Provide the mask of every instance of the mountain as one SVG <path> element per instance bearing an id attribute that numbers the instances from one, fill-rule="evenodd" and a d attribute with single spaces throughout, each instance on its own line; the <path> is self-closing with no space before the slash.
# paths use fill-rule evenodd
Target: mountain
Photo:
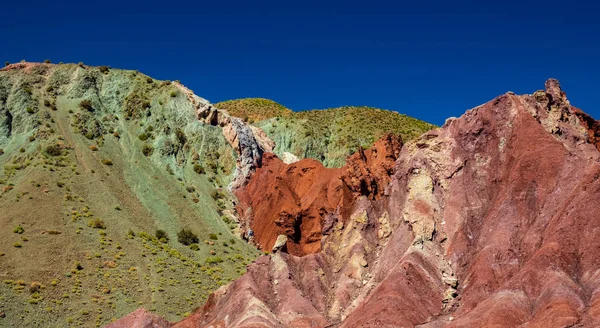
<path id="1" fill-rule="evenodd" d="M 237 117 L 246 117 L 248 122 L 262 129 L 275 144 L 273 152 L 281 158 L 286 157 L 286 153 L 290 153 L 299 158 L 312 158 L 321 162 L 327 167 L 340 167 L 344 165 L 347 157 L 357 151 L 359 147 L 368 148 L 376 141 L 388 133 L 398 134 L 406 141 L 413 139 L 436 126 L 408 116 L 391 111 L 369 107 L 354 107 L 350 106 L 320 110 L 292 111 L 277 103 L 269 100 L 256 98 L 250 98 L 221 102 L 214 105 L 218 108 L 226 110 L 230 114 Z"/>
<path id="2" fill-rule="evenodd" d="M 2 166 L 0 204 L 1 209 L 0 256 L 0 312 L 4 313 L 0 326 L 14 327 L 37 326 L 103 325 L 142 306 L 174 321 L 193 311 L 212 291 L 240 276 L 260 252 L 240 239 L 232 202 L 233 198 L 227 187 L 234 177 L 237 156 L 219 128 L 198 122 L 195 113 L 195 103 L 208 105 L 207 101 L 190 95 L 190 91 L 177 82 L 157 81 L 138 72 L 71 64 L 62 65 L 23 63 L 10 65 L 0 71 L 0 162 Z M 190 243 L 194 235 L 189 234 L 185 245 L 178 241 L 181 230 L 186 228 L 198 237 L 198 243 Z"/>
<path id="3" fill-rule="evenodd" d="M 232 189 L 239 201 L 236 205 L 241 224 L 254 230 L 256 243 L 271 254 L 260 256 L 240 278 L 213 293 L 205 304 L 184 320 L 171 324 L 141 308 L 107 327 L 401 327 L 596 327 L 600 324 L 600 217 L 596 208 L 600 197 L 600 123 L 569 103 L 557 80 L 547 80 L 544 90 L 528 95 L 504 94 L 406 143 L 391 135 L 386 135 L 369 149 L 360 149 L 340 168 L 328 168 L 311 158 L 287 164 L 271 153 L 264 152 L 243 183 Z M 219 116 L 216 108 L 211 115 L 200 115 L 217 124 L 223 120 L 208 119 Z"/>
<path id="4" fill-rule="evenodd" d="M 8 65 L 0 70 L 0 205 L 3 213 L 0 217 L 0 327 L 103 326 L 139 308 L 148 309 L 159 323 L 179 321 L 188 316 L 215 291 L 242 276 L 262 252 L 241 238 L 251 225 L 237 212 L 248 207 L 239 194 L 253 183 L 251 179 L 271 160 L 276 145 L 260 127 L 245 122 L 243 112 L 219 109 L 178 82 L 156 80 L 139 72 L 78 64 L 22 63 Z M 260 114 L 270 105 L 264 120 L 276 120 L 290 115 L 289 111 L 268 101 L 254 101 Z M 380 130 L 398 133 L 381 122 Z M 251 112 L 242 102 L 237 108 Z"/>

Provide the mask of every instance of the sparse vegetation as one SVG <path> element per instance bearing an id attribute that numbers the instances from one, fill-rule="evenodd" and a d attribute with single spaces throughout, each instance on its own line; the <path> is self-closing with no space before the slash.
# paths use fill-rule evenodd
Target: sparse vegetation
<path id="1" fill-rule="evenodd" d="M 197 235 L 190 230 L 185 228 L 183 228 L 177 233 L 178 239 L 179 242 L 184 245 L 188 246 L 192 244 L 195 244 L 199 242 L 199 239 Z"/>
<path id="2" fill-rule="evenodd" d="M 44 63 L 48 64 L 52 62 L 50 61 L 52 60 L 46 59 L 45 58 Z"/>
<path id="3" fill-rule="evenodd" d="M 50 155 L 51 156 L 60 156 L 62 155 L 62 151 L 60 146 L 56 144 L 52 144 L 54 145 L 48 145 L 45 149 L 46 154 Z"/>
<path id="4" fill-rule="evenodd" d="M 85 99 L 81 101 L 79 105 L 80 108 L 90 111 L 93 111 L 93 106 L 91 101 L 87 99 Z"/>
<path id="5" fill-rule="evenodd" d="M 164 230 L 157 230 L 156 229 L 155 236 L 161 243 L 167 243 L 169 240 L 169 238 L 167 234 Z"/>
<path id="6" fill-rule="evenodd" d="M 22 234 L 24 233 L 24 229 L 23 227 L 19 225 L 20 226 L 18 226 L 13 229 L 13 233 Z"/>
<path id="7" fill-rule="evenodd" d="M 106 226 L 103 220 L 99 218 L 97 218 L 89 220 L 88 225 L 90 227 L 97 229 L 105 229 L 106 227 Z"/>
<path id="8" fill-rule="evenodd" d="M 149 144 L 144 144 L 142 147 L 142 152 L 144 155 L 145 156 L 151 156 L 154 150 L 154 148 Z"/>
<path id="9" fill-rule="evenodd" d="M 205 171 L 203 167 L 199 164 L 194 164 L 193 170 L 198 174 L 205 174 Z"/>

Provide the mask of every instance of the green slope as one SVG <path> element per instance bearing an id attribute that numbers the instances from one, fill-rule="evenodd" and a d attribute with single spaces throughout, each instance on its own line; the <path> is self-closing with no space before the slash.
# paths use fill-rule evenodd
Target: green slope
<path id="1" fill-rule="evenodd" d="M 0 70 L 0 166 L 0 207 L 2 211 L 0 223 L 0 311 L 6 314 L 0 325 L 19 327 L 32 326 L 101 326 L 140 307 L 145 307 L 171 320 L 178 320 L 202 303 L 211 291 L 241 275 L 259 252 L 233 235 L 231 196 L 222 188 L 229 183 L 235 164 L 235 155 L 218 128 L 202 124 L 195 119 L 193 106 L 174 84 L 154 80 L 138 72 L 73 65 L 27 65 L 26 69 Z M 191 229 L 200 238 L 196 250 L 178 242 L 177 233 L 183 228 Z M 164 230 L 168 238 L 164 243 L 154 237 L 156 230 Z"/>
<path id="2" fill-rule="evenodd" d="M 359 146 L 369 147 L 387 132 L 401 135 L 404 141 L 410 140 L 435 127 L 434 125 L 416 119 L 396 112 L 368 107 L 344 107 L 321 110 L 316 110 L 293 112 L 282 105 L 269 100 L 258 98 L 249 98 L 222 102 L 214 105 L 218 108 L 226 109 L 234 116 L 246 118 L 257 126 L 263 129 L 272 140 L 276 142 L 275 153 L 280 156 L 285 152 L 290 152 L 301 158 L 313 158 L 319 160 L 329 167 L 339 167 L 344 165 L 346 157 L 356 151 Z"/>

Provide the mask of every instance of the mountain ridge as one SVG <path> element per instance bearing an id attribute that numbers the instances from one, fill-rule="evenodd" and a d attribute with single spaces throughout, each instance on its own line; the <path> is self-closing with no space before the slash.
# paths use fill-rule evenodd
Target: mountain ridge
<path id="1" fill-rule="evenodd" d="M 300 217 L 291 214 L 292 219 L 320 220 L 327 228 L 322 228 L 321 247 L 297 257 L 283 248 L 270 255 L 260 257 L 241 278 L 212 294 L 205 305 L 185 320 L 163 327 L 371 327 L 417 326 L 422 327 L 489 327 L 508 326 L 539 327 L 594 326 L 600 322 L 598 292 L 600 221 L 594 205 L 600 194 L 600 154 L 595 136 L 597 123 L 571 105 L 556 80 L 547 80 L 544 90 L 528 95 L 504 94 L 403 145 L 388 178 L 390 182 L 379 197 L 374 197 L 376 189 L 359 188 L 346 212 L 326 208 L 319 213 L 300 211 Z M 276 169 L 269 160 L 257 169 L 249 183 L 270 181 L 300 188 L 294 181 L 306 175 L 293 169 L 309 166 L 310 158 Z M 370 157 L 385 153 L 378 151 L 359 157 L 357 181 L 370 181 L 369 176 L 378 165 Z M 261 194 L 251 192 L 252 204 L 286 198 L 286 193 Z M 296 234 L 311 236 L 313 229 L 288 231 L 284 224 L 280 233 L 293 241 Z M 258 211 L 254 220 L 272 221 L 252 205 Z M 288 215 L 288 207 L 271 208 Z M 269 176 L 269 171 L 283 172 L 285 176 Z M 317 197 L 330 197 L 326 189 Z M 122 327 L 118 321 L 108 327 Z"/>

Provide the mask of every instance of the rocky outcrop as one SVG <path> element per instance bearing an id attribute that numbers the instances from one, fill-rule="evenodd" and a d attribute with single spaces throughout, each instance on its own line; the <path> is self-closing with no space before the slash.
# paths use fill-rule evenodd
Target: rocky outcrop
<path id="1" fill-rule="evenodd" d="M 600 194 L 600 156 L 595 139 L 598 123 L 571 106 L 556 80 L 548 80 L 545 91 L 519 96 L 508 93 L 469 111 L 459 118 L 448 120 L 442 128 L 427 133 L 402 147 L 393 166 L 381 165 L 381 148 L 397 151 L 398 147 L 374 147 L 378 152 L 359 152 L 346 168 L 330 171 L 306 159 L 288 166 L 268 153 L 245 189 L 239 200 L 253 212 L 256 238 L 265 247 L 282 232 L 289 237 L 295 235 L 297 225 L 269 225 L 268 221 L 287 223 L 302 218 L 300 227 L 314 225 L 309 229 L 300 229 L 300 242 L 287 243 L 289 254 L 281 252 L 262 257 L 250 266 L 243 277 L 214 293 L 206 304 L 175 327 L 591 327 L 600 325 L 600 216 L 597 211 Z M 306 239 L 314 231 L 321 233 L 320 240 L 308 243 Z M 251 195 L 260 191 L 264 195 L 259 202 Z M 256 226 L 260 214 L 264 229 Z"/>
<path id="2" fill-rule="evenodd" d="M 342 168 L 326 168 L 318 161 L 311 159 L 304 159 L 288 165 L 274 155 L 269 153 L 264 155 L 262 164 L 248 184 L 235 192 L 240 202 L 238 208 L 243 225 L 254 231 L 255 241 L 261 249 L 271 250 L 279 235 L 288 236 L 287 249 L 290 254 L 300 256 L 320 251 L 322 236 L 330 233 L 336 224 L 343 224 L 348 218 L 356 199 L 365 195 L 373 199 L 379 196 L 389 182 L 396 158 L 400 151 L 401 143 L 398 137 L 388 135 L 376 143 L 371 149 L 365 150 L 361 149 L 348 159 L 348 164 Z"/>
<path id="3" fill-rule="evenodd" d="M 275 145 L 273 141 L 269 139 L 261 129 L 246 124 L 242 119 L 231 116 L 225 111 L 220 110 L 215 107 L 206 100 L 197 96 L 190 90 L 179 84 L 177 84 L 180 90 L 187 96 L 189 100 L 195 107 L 198 120 L 208 124 L 221 127 L 225 138 L 231 145 L 237 154 L 236 167 L 233 180 L 230 185 L 230 189 L 235 189 L 245 185 L 255 170 L 261 165 L 263 152 L 272 151 Z"/>

